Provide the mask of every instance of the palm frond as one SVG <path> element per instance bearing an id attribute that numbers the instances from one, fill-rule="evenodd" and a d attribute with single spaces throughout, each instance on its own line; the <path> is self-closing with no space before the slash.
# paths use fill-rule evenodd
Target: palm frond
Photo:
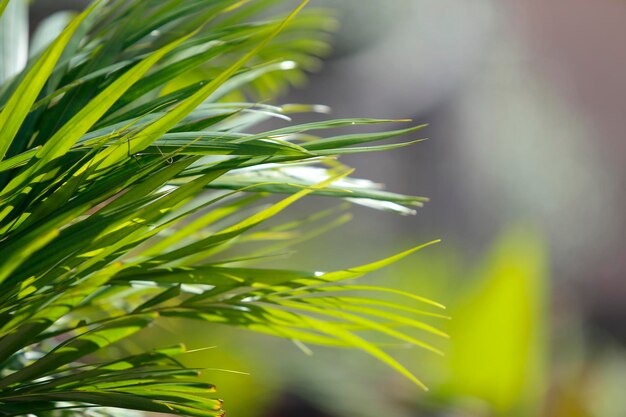
<path id="1" fill-rule="evenodd" d="M 367 265 L 334 272 L 263 269 L 248 265 L 348 219 L 342 209 L 320 212 L 302 221 L 268 226 L 264 223 L 306 196 L 322 195 L 408 215 L 426 199 L 387 192 L 374 182 L 351 177 L 352 171 L 334 160 L 338 155 L 391 149 L 414 142 L 378 145 L 373 142 L 415 132 L 421 125 L 382 133 L 328 134 L 332 129 L 407 121 L 367 119 L 324 120 L 263 131 L 258 124 L 270 118 L 288 119 L 293 112 L 327 110 L 318 106 L 277 106 L 259 103 L 297 81 L 327 48 L 326 34 L 333 22 L 324 13 L 312 12 L 297 16 L 305 3 L 284 18 L 256 21 L 252 18 L 273 1 L 180 0 L 99 0 L 75 18 L 52 43 L 34 53 L 22 71 L 6 81 L 0 91 L 0 403 L 0 416 L 107 415 L 109 407 L 192 416 L 221 416 L 221 402 L 213 397 L 214 387 L 196 381 L 199 370 L 185 368 L 175 357 L 185 352 L 183 345 L 119 358 L 107 358 L 108 349 L 163 317 L 178 317 L 222 324 L 311 344 L 358 348 L 383 361 L 422 387 L 421 381 L 361 332 L 370 331 L 439 353 L 438 349 L 409 334 L 408 328 L 446 336 L 419 318 L 440 314 L 358 296 L 354 291 L 388 291 L 439 309 L 440 304 L 398 290 L 343 284 L 405 257 L 421 247 Z M 245 245 L 252 241 L 278 242 L 259 251 Z M 225 249 L 238 254 L 234 259 L 223 256 Z M 286 195 L 280 200 L 268 198 L 275 194 Z M 315 223 L 313 231 L 300 232 Z"/>

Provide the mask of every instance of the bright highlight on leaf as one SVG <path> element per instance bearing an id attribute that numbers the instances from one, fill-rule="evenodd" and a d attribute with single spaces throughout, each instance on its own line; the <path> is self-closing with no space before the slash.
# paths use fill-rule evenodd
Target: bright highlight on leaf
<path id="1" fill-rule="evenodd" d="M 423 318 L 446 319 L 436 302 L 397 289 L 352 283 L 357 278 L 396 262 L 431 243 L 368 264 L 330 272 L 259 268 L 255 262 L 284 255 L 291 247 L 350 221 L 345 205 L 356 204 L 402 214 L 411 214 L 427 200 L 386 191 L 381 184 L 351 176 L 353 171 L 336 160 L 339 155 L 395 149 L 416 142 L 414 137 L 402 142 L 379 144 L 375 142 L 415 133 L 422 127 L 406 125 L 410 121 L 354 118 L 294 124 L 291 119 L 299 112 L 328 113 L 326 106 L 292 104 L 280 107 L 266 101 L 301 79 L 327 49 L 325 36 L 333 21 L 318 12 L 308 16 L 303 3 L 285 17 L 254 21 L 273 2 L 212 0 L 100 0 L 74 18 L 47 48 L 34 50 L 24 70 L 0 87 L 0 416 L 72 416 L 86 409 L 103 416 L 115 415 L 113 408 L 191 416 L 221 416 L 223 412 L 213 386 L 198 382 L 199 369 L 188 369 L 176 358 L 188 351 L 181 346 L 129 354 L 123 341 L 166 316 L 226 325 L 288 339 L 308 353 L 315 345 L 357 348 L 385 363 L 424 389 L 424 383 L 382 348 L 390 344 L 371 340 L 372 332 L 395 343 L 408 344 L 440 354 L 440 349 L 420 339 L 419 332 L 448 337 Z M 318 195 L 343 200 L 341 207 L 323 210 L 299 221 L 269 222 L 299 200 Z M 394 131 L 339 134 L 332 129 L 388 125 Z M 261 123 L 272 118 L 285 126 L 264 132 Z M 366 296 L 379 293 L 395 296 L 397 301 L 384 301 Z"/>

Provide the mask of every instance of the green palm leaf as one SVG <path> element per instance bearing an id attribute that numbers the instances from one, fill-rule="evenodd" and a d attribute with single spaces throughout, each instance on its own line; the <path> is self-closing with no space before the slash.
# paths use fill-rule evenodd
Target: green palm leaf
<path id="1" fill-rule="evenodd" d="M 353 118 L 296 124 L 264 131 L 257 125 L 271 117 L 289 121 L 291 113 L 327 111 L 321 106 L 260 104 L 296 81 L 327 51 L 326 34 L 334 22 L 325 13 L 301 11 L 306 3 L 282 18 L 256 21 L 254 17 L 276 1 L 176 0 L 99 0 L 73 19 L 48 47 L 34 52 L 24 68 L 0 87 L 0 369 L 0 416 L 73 416 L 87 409 L 105 416 L 118 409 L 196 416 L 222 416 L 222 403 L 214 397 L 214 387 L 197 381 L 200 370 L 185 368 L 176 357 L 187 351 L 181 346 L 111 358 L 112 346 L 124 347 L 124 340 L 164 317 L 176 317 L 226 325 L 311 344 L 358 348 L 382 361 L 425 389 L 424 384 L 364 332 L 370 332 L 439 353 L 438 348 L 422 341 L 413 331 L 447 337 L 421 317 L 446 318 L 439 313 L 363 296 L 362 292 L 393 294 L 432 307 L 442 307 L 435 302 L 396 289 L 352 284 L 352 280 L 404 258 L 422 246 L 367 265 L 332 272 L 262 269 L 253 264 L 349 220 L 344 207 L 321 211 L 301 221 L 267 224 L 301 198 L 320 195 L 408 215 L 427 199 L 393 193 L 370 181 L 351 177 L 352 170 L 336 162 L 337 155 L 390 149 L 414 143 L 371 144 L 418 131 L 422 126 L 372 133 L 333 134 L 332 129 L 408 121 Z M 263 248 L 253 247 L 255 242 L 269 242 Z M 0 12 L 10 3 L 0 2 Z"/>

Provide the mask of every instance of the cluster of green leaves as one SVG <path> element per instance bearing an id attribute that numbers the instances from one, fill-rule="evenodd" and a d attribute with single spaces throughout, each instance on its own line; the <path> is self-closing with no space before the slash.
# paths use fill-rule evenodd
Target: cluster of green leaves
<path id="1" fill-rule="evenodd" d="M 356 119 L 326 120 L 259 132 L 258 124 L 271 118 L 288 119 L 290 113 L 320 110 L 319 106 L 274 106 L 257 102 L 298 81 L 325 50 L 324 34 L 333 22 L 318 12 L 298 14 L 303 5 L 284 18 L 254 21 L 252 17 L 276 1 L 178 0 L 99 0 L 69 22 L 63 31 L 31 53 L 26 67 L 0 87 L 0 352 L 0 416 L 39 415 L 107 415 L 106 407 L 194 416 L 222 415 L 221 401 L 213 398 L 213 387 L 195 379 L 200 370 L 187 368 L 174 358 L 186 351 L 182 345 L 113 359 L 106 354 L 110 347 L 153 323 L 159 317 L 176 317 L 229 325 L 293 340 L 298 344 L 357 347 L 382 360 L 421 386 L 420 381 L 379 346 L 357 333 L 369 330 L 437 352 L 433 347 L 406 333 L 406 327 L 446 336 L 418 319 L 421 314 L 438 315 L 403 305 L 355 295 L 355 291 L 387 292 L 439 308 L 439 304 L 395 289 L 342 283 L 398 260 L 419 248 L 364 266 L 333 272 L 313 272 L 255 268 L 249 264 L 346 220 L 344 208 L 322 211 L 302 221 L 269 226 L 264 222 L 307 195 L 331 196 L 376 208 L 406 214 L 425 199 L 386 192 L 373 182 L 348 177 L 352 171 L 335 160 L 337 155 L 391 149 L 411 143 L 372 145 L 369 143 L 416 131 L 419 127 L 383 132 L 318 136 L 334 128 L 392 122 L 388 120 Z M 260 250 L 246 251 L 245 242 L 264 242 Z M 268 198 L 275 194 L 286 194 L 282 200 Z M 2 0 L 0 11 L 10 2 Z"/>

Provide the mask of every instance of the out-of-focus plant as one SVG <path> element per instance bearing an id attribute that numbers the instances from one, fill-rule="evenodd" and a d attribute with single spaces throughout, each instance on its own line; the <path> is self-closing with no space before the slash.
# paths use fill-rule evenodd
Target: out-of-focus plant
<path id="1" fill-rule="evenodd" d="M 474 283 L 459 300 L 453 311 L 455 319 L 451 321 L 449 330 L 454 339 L 450 355 L 450 372 L 445 395 L 455 400 L 472 398 L 483 403 L 487 410 L 486 415 L 540 415 L 543 405 L 542 399 L 546 389 L 545 380 L 546 376 L 545 359 L 547 342 L 545 333 L 548 326 L 548 316 L 546 307 L 547 293 L 547 254 L 542 239 L 529 232 L 514 229 L 503 236 L 486 259 L 483 267 L 478 269 Z"/>
<path id="2" fill-rule="evenodd" d="M 336 161 L 337 155 L 393 149 L 413 142 L 373 146 L 369 143 L 416 131 L 419 126 L 389 132 L 318 135 L 336 128 L 387 123 L 392 120 L 355 119 L 325 120 L 264 131 L 256 125 L 270 118 L 290 120 L 289 113 L 323 110 L 318 106 L 291 105 L 279 106 L 259 103 L 299 79 L 325 49 L 324 35 L 330 21 L 323 14 L 294 12 L 280 19 L 252 20 L 276 1 L 178 0 L 98 0 L 52 37 L 40 31 L 28 62 L 3 81 L 0 91 L 0 416 L 111 415 L 107 407 L 193 416 L 222 415 L 222 403 L 212 396 L 213 386 L 196 379 L 200 369 L 188 369 L 176 357 L 187 351 L 183 345 L 112 357 L 115 345 L 165 316 L 233 326 L 292 340 L 305 350 L 307 344 L 358 348 L 384 362 L 420 386 L 424 386 L 410 371 L 360 332 L 371 331 L 436 352 L 436 348 L 409 333 L 408 328 L 446 336 L 420 319 L 421 310 L 351 295 L 354 289 L 391 294 L 439 308 L 439 304 L 409 293 L 383 287 L 346 284 L 350 280 L 383 267 L 417 251 L 418 247 L 367 265 L 331 272 L 260 269 L 249 262 L 273 255 L 282 247 L 269 245 L 304 228 L 320 231 L 345 220 L 343 209 L 323 211 L 304 221 L 267 226 L 266 221 L 307 195 L 323 195 L 405 215 L 425 199 L 386 192 L 373 182 L 349 177 L 351 170 Z M 251 241 L 268 243 L 261 251 L 239 250 L 236 258 L 224 252 Z M 10 12 L 18 0 L 1 0 L 0 11 Z M 283 200 L 267 199 L 274 194 L 287 194 Z M 299 239 L 286 238 L 287 245 Z"/>

